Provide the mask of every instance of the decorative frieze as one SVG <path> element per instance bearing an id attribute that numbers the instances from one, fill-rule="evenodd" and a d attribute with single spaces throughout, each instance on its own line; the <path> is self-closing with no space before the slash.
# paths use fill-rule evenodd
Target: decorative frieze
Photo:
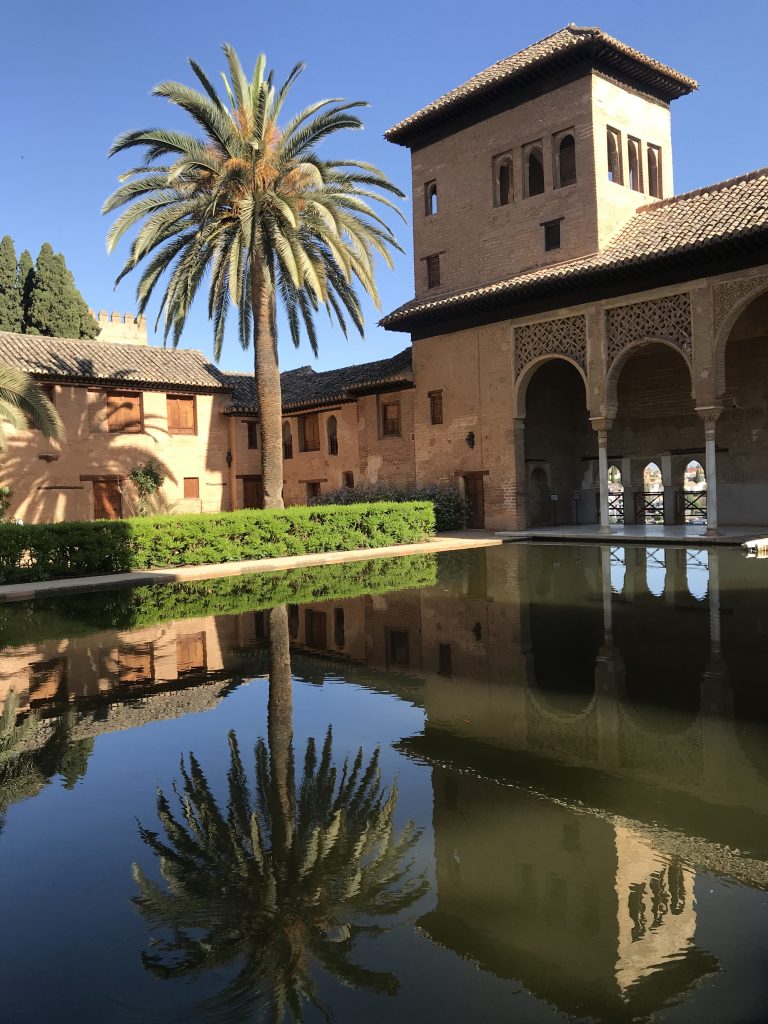
<path id="1" fill-rule="evenodd" d="M 586 373 L 586 333 L 585 316 L 577 315 L 528 324 L 514 329 L 516 375 L 519 377 L 524 368 L 533 361 L 543 356 L 565 356 L 573 361 Z"/>
<path id="2" fill-rule="evenodd" d="M 758 292 L 762 288 L 768 289 L 768 276 L 750 276 L 752 277 L 734 279 L 713 285 L 713 314 L 714 336 L 718 339 L 721 328 L 739 302 L 753 292 Z"/>
<path id="3" fill-rule="evenodd" d="M 644 339 L 660 339 L 674 344 L 690 361 L 692 350 L 691 302 L 689 293 L 681 293 L 656 299 L 635 303 L 609 309 L 606 315 L 607 351 L 609 368 L 627 346 Z"/>

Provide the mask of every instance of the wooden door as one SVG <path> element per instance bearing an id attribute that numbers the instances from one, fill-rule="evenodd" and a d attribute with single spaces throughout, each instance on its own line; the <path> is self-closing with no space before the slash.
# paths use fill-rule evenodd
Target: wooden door
<path id="1" fill-rule="evenodd" d="M 471 529 L 481 529 L 485 527 L 483 475 L 469 475 L 465 478 L 465 493 L 467 504 L 467 527 Z"/>
<path id="2" fill-rule="evenodd" d="M 94 480 L 93 485 L 94 509 L 94 519 L 122 519 L 122 499 L 118 480 Z"/>
<path id="3" fill-rule="evenodd" d="M 243 478 L 243 508 L 263 508 L 263 489 L 261 476 L 247 476 Z"/>

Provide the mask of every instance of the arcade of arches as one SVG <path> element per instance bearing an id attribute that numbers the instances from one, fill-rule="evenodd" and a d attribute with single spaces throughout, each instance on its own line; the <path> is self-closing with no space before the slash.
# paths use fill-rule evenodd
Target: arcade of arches
<path id="1" fill-rule="evenodd" d="M 710 300 L 706 317 L 696 295 L 664 297 L 625 307 L 600 307 L 587 314 L 582 358 L 574 359 L 574 345 L 563 346 L 559 327 L 565 320 L 537 321 L 538 357 L 517 371 L 516 414 L 525 462 L 524 513 L 527 527 L 599 523 L 607 530 L 610 524 L 703 524 L 713 533 L 719 526 L 768 524 L 768 279 L 748 278 L 702 288 Z M 614 313 L 648 306 L 636 316 L 637 327 Z M 516 357 L 527 354 L 516 339 Z M 617 322 L 624 328 L 622 336 L 614 329 Z M 514 330 L 519 339 L 527 327 Z"/>

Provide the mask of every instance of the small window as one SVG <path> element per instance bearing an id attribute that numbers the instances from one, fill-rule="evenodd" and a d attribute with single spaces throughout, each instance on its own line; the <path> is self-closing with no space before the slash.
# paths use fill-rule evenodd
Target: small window
<path id="1" fill-rule="evenodd" d="M 560 228 L 561 220 L 544 223 L 544 235 L 545 251 L 558 250 L 561 244 L 560 235 Z"/>
<path id="2" fill-rule="evenodd" d="M 650 195 L 655 198 L 662 198 L 661 159 L 661 149 L 655 145 L 649 144 L 647 148 L 648 172 L 648 190 Z"/>
<path id="3" fill-rule="evenodd" d="M 564 187 L 576 183 L 576 165 L 575 138 L 573 132 L 568 132 L 555 138 L 556 151 L 555 156 L 555 177 L 556 187 Z"/>
<path id="4" fill-rule="evenodd" d="M 621 154 L 621 136 L 620 132 L 608 126 L 607 131 L 607 154 L 608 180 L 619 184 L 623 184 L 623 174 Z"/>
<path id="5" fill-rule="evenodd" d="M 438 212 L 438 194 L 436 181 L 431 181 L 425 185 L 425 216 L 435 216 Z"/>
<path id="6" fill-rule="evenodd" d="M 384 436 L 401 436 L 400 402 L 387 402 L 382 405 L 382 432 Z"/>
<path id="7" fill-rule="evenodd" d="M 499 207 L 510 205 L 513 200 L 513 180 L 512 159 L 510 155 L 506 154 L 495 158 L 494 163 L 494 206 Z"/>
<path id="8" fill-rule="evenodd" d="M 55 406 L 56 404 L 56 386 L 53 384 L 44 384 L 41 389 L 48 400 Z"/>
<path id="9" fill-rule="evenodd" d="M 443 392 L 441 390 L 429 392 L 430 412 L 430 420 L 432 425 L 443 424 Z"/>
<path id="10" fill-rule="evenodd" d="M 334 645 L 338 648 L 343 648 L 345 644 L 345 613 L 343 608 L 336 608 L 334 611 Z"/>
<path id="11" fill-rule="evenodd" d="M 628 138 L 628 161 L 629 185 L 632 190 L 639 192 L 643 192 L 641 146 L 639 140 L 632 138 Z"/>
<path id="12" fill-rule="evenodd" d="M 204 672 L 207 666 L 206 647 L 206 637 L 204 632 L 186 635 L 177 638 L 176 650 L 177 672 L 179 677 L 193 673 Z"/>
<path id="13" fill-rule="evenodd" d="M 336 417 L 332 415 L 328 418 L 327 423 L 328 453 L 329 455 L 334 456 L 338 455 L 339 450 L 338 445 L 337 422 Z"/>
<path id="14" fill-rule="evenodd" d="M 184 499 L 199 499 L 199 478 L 184 478 Z"/>
<path id="15" fill-rule="evenodd" d="M 342 475 L 342 483 L 345 488 L 354 489 L 354 473 L 351 471 L 344 471 Z"/>
<path id="16" fill-rule="evenodd" d="M 313 610 L 307 609 L 305 613 L 305 642 L 307 646 L 324 651 L 327 647 L 327 636 L 326 613 Z"/>
<path id="17" fill-rule="evenodd" d="M 295 604 L 290 604 L 288 607 L 288 624 L 289 636 L 291 640 L 296 640 L 299 634 L 300 616 L 299 606 Z"/>
<path id="18" fill-rule="evenodd" d="M 527 197 L 535 196 L 544 192 L 544 170 L 542 141 L 527 145 L 524 149 L 525 193 Z"/>
<path id="19" fill-rule="evenodd" d="M 452 675 L 452 649 L 450 644 L 442 643 L 438 645 L 438 674 L 450 678 Z"/>
<path id="20" fill-rule="evenodd" d="M 256 642 L 261 642 L 267 639 L 267 616 L 265 611 L 258 611 L 253 614 L 253 637 Z"/>
<path id="21" fill-rule="evenodd" d="M 440 264 L 440 258 L 439 253 L 426 257 L 427 285 L 428 288 L 438 287 L 441 283 Z"/>
<path id="22" fill-rule="evenodd" d="M 283 457 L 285 461 L 293 458 L 293 448 L 291 427 L 289 421 L 284 421 L 282 429 L 283 445 Z"/>
<path id="23" fill-rule="evenodd" d="M 249 421 L 246 423 L 247 435 L 247 446 L 249 450 L 258 449 L 259 429 L 259 425 L 257 421 Z"/>
<path id="24" fill-rule="evenodd" d="M 408 666 L 410 661 L 409 654 L 409 641 L 408 630 L 404 629 L 389 629 L 387 632 L 387 644 L 388 664 L 400 666 Z"/>
<path id="25" fill-rule="evenodd" d="M 298 417 L 299 439 L 299 444 L 301 452 L 316 451 L 320 451 L 320 440 L 318 414 L 316 412 Z"/>
<path id="26" fill-rule="evenodd" d="M 154 667 L 154 648 L 152 643 L 142 643 L 118 649 L 118 682 L 123 684 L 148 683 L 154 681 L 155 676 Z"/>
<path id="27" fill-rule="evenodd" d="M 141 394 L 136 392 L 108 392 L 107 397 L 107 425 L 110 433 L 142 433 L 142 423 Z"/>
<path id="28" fill-rule="evenodd" d="M 195 396 L 181 396 L 167 395 L 167 418 L 169 434 L 192 435 L 197 435 L 196 406 Z"/>
<path id="29" fill-rule="evenodd" d="M 307 501 L 311 501 L 321 495 L 321 485 L 319 481 L 308 481 L 306 484 Z"/>

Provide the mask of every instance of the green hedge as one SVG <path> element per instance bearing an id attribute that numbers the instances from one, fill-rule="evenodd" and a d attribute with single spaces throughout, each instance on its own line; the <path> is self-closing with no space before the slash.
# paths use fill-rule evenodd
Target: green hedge
<path id="1" fill-rule="evenodd" d="M 467 511 L 465 497 L 455 488 L 436 485 L 420 488 L 398 486 L 382 484 L 364 484 L 349 488 L 343 488 L 327 492 L 313 499 L 311 505 L 316 506 L 360 504 L 358 503 L 391 502 L 399 503 L 416 501 L 421 502 L 428 501 L 433 505 L 435 513 L 435 526 L 438 531 L 458 530 L 465 528 Z"/>
<path id="2" fill-rule="evenodd" d="M 317 601 L 346 599 L 365 595 L 433 586 L 437 581 L 437 560 L 435 555 L 425 554 L 314 566 L 280 572 L 269 572 L 207 580 L 107 590 L 72 596 L 61 596 L 22 602 L 0 603 L 0 648 L 86 635 L 107 630 L 127 631 L 166 622 L 215 615 L 237 614 L 269 608 L 282 603 L 300 604 Z"/>
<path id="3" fill-rule="evenodd" d="M 299 506 L 281 510 L 246 510 L 213 514 L 155 516 L 122 520 L 25 525 L 0 523 L 0 581 L 40 580 L 212 563 L 378 547 L 424 540 L 435 532 L 434 506 L 427 502 L 413 502 L 314 507 Z"/>

